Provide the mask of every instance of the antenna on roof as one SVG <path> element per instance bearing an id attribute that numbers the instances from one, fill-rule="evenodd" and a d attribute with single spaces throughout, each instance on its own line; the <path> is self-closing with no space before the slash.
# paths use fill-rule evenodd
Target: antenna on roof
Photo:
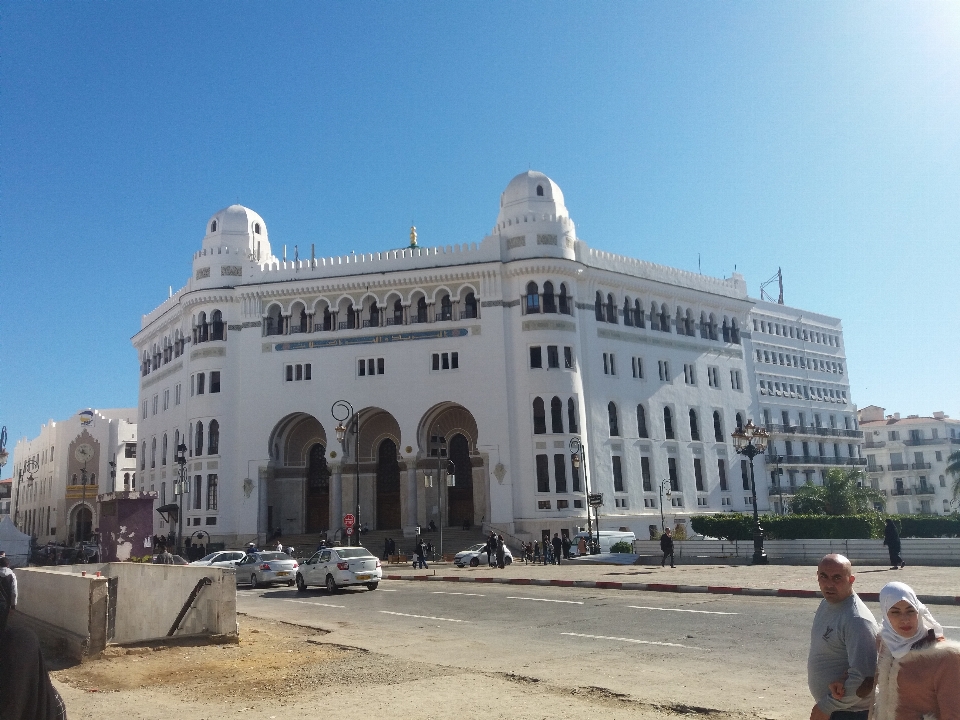
<path id="1" fill-rule="evenodd" d="M 763 283 L 762 283 L 760 288 L 761 292 L 761 300 L 765 300 L 769 302 L 775 302 L 780 305 L 784 305 L 782 272 L 779 266 L 777 273 L 772 277 Z M 766 292 L 766 288 L 771 285 L 775 280 L 778 284 L 779 290 L 779 298 L 775 301 L 770 294 Z"/>

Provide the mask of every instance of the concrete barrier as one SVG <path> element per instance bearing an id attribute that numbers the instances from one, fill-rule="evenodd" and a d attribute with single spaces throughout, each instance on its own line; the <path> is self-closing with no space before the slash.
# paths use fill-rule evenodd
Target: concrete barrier
<path id="1" fill-rule="evenodd" d="M 889 565 L 888 552 L 881 540 L 863 539 L 812 539 L 808 540 L 765 540 L 764 547 L 770 561 L 786 564 L 815 564 L 824 554 L 839 553 L 846 556 L 854 563 L 860 565 Z M 902 555 L 907 564 L 926 566 L 960 566 L 960 538 L 907 538 L 902 540 Z M 753 541 L 697 540 L 675 541 L 675 554 L 687 563 L 703 562 L 708 563 L 720 559 L 750 561 L 753 554 Z M 634 553 L 661 559 L 659 540 L 637 540 L 634 544 Z"/>
<path id="2" fill-rule="evenodd" d="M 16 571 L 20 588 L 18 610 L 48 638 L 65 643 L 70 656 L 79 658 L 101 652 L 107 643 L 129 644 L 171 637 L 200 636 L 233 636 L 237 634 L 235 574 L 218 568 L 128 563 L 99 564 L 20 569 Z"/>

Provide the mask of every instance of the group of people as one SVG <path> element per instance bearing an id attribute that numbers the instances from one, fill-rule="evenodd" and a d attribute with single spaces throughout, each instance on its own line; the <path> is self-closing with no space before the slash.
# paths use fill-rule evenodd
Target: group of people
<path id="1" fill-rule="evenodd" d="M 491 531 L 485 547 L 489 567 L 495 567 L 501 569 L 505 567 L 506 550 L 503 537 Z"/>
<path id="2" fill-rule="evenodd" d="M 571 551 L 573 547 L 573 541 L 566 535 L 562 537 L 555 532 L 553 538 L 549 541 L 545 538 L 542 543 L 540 541 L 528 542 L 524 548 L 524 561 L 534 564 L 560 564 L 561 558 L 571 560 Z M 582 536 L 577 539 L 577 555 L 587 555 L 587 542 Z"/>
<path id="3" fill-rule="evenodd" d="M 879 626 L 870 610 L 853 590 L 855 578 L 850 561 L 842 555 L 832 554 L 824 557 L 818 565 L 817 578 L 823 598 L 814 618 L 808 661 L 808 685 L 815 702 L 809 720 L 920 720 L 925 717 L 947 720 L 960 720 L 960 643 L 946 640 L 941 626 L 909 586 L 900 582 L 890 582 L 881 589 L 879 596 L 882 617 Z M 903 563 L 894 564 L 891 548 L 891 562 L 898 570 Z"/>

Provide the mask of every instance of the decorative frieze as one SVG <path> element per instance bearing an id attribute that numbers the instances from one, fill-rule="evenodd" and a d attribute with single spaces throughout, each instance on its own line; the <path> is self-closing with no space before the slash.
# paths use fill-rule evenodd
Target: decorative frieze
<path id="1" fill-rule="evenodd" d="M 191 360 L 210 357 L 221 357 L 226 355 L 226 348 L 222 346 L 218 346 L 216 347 L 203 347 L 197 348 L 191 351 L 190 356 Z"/>
<path id="2" fill-rule="evenodd" d="M 236 265 L 225 265 L 221 267 L 221 276 L 231 276 L 242 277 L 242 266 Z"/>
<path id="3" fill-rule="evenodd" d="M 537 234 L 537 245 L 558 245 L 558 236 L 555 234 Z"/>
<path id="4" fill-rule="evenodd" d="M 515 236 L 507 239 L 507 248 L 512 249 L 525 246 L 525 236 Z"/>
<path id="5" fill-rule="evenodd" d="M 199 280 L 211 277 L 210 276 L 210 267 L 204 267 L 202 268 L 198 268 L 195 275 L 195 279 Z"/>

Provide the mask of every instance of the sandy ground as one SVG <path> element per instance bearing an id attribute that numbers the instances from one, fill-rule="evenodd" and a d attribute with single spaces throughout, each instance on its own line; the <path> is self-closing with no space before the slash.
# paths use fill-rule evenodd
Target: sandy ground
<path id="1" fill-rule="evenodd" d="M 559 686 L 490 669 L 476 672 L 430 664 L 400 661 L 384 655 L 328 643 L 323 631 L 241 616 L 241 643 L 229 645 L 182 645 L 162 647 L 110 648 L 103 658 L 72 666 L 60 666 L 51 673 L 67 704 L 70 719 L 123 720 L 145 719 L 217 720 L 239 716 L 272 719 L 304 715 L 311 718 L 325 711 L 359 711 L 382 720 L 406 720 L 419 717 L 536 720 L 547 718 L 582 718 L 589 713 L 604 718 L 663 718 L 707 714 L 718 720 L 753 717 L 680 706 L 658 706 L 596 687 Z"/>

